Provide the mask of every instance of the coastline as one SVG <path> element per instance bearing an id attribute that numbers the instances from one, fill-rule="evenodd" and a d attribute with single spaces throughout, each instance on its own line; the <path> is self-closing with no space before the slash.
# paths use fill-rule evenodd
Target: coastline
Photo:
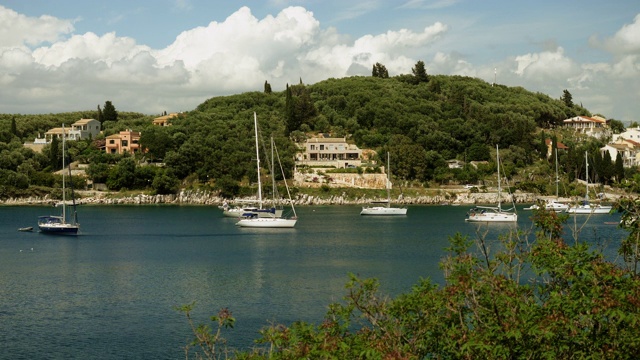
<path id="1" fill-rule="evenodd" d="M 213 192 L 201 190 L 184 190 L 177 194 L 163 195 L 155 195 L 139 194 L 127 196 L 121 196 L 117 193 L 112 193 L 97 191 L 78 191 L 81 197 L 75 201 L 79 205 L 197 205 L 220 206 L 226 200 Z M 401 196 L 393 200 L 392 203 L 400 206 L 405 205 L 467 205 L 496 204 L 498 199 L 497 192 L 482 192 L 472 193 L 468 191 L 462 191 L 454 194 L 427 196 Z M 331 205 L 364 205 L 381 199 L 373 198 L 352 198 L 332 195 L 325 197 L 314 196 L 300 193 L 293 200 L 294 206 Z M 54 206 L 61 201 L 46 196 L 44 197 L 10 198 L 0 201 L 0 206 L 31 206 L 35 205 Z M 515 203 L 520 204 L 529 204 L 534 203 L 539 199 L 553 199 L 553 196 L 540 197 L 532 193 L 525 193 L 517 192 L 503 199 L 503 204 L 510 202 L 512 196 Z M 606 202 L 614 202 L 620 197 L 615 194 L 607 194 Z M 573 203 L 582 199 L 560 198 L 561 202 Z M 288 200 L 280 198 L 276 205 L 288 205 Z M 256 197 L 242 198 L 242 201 L 256 201 Z"/>

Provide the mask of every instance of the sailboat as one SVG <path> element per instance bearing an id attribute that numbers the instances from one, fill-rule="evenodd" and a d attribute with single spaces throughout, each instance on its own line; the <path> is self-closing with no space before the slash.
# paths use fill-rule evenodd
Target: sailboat
<path id="1" fill-rule="evenodd" d="M 278 162 L 280 166 L 290 202 L 294 215 L 292 218 L 287 218 L 280 216 L 276 216 L 275 211 L 267 216 L 260 216 L 257 214 L 249 213 L 243 214 L 242 218 L 235 224 L 238 226 L 252 228 L 293 228 L 297 222 L 297 218 L 289 190 L 281 163 L 278 154 Z M 256 145 L 257 173 L 259 197 L 261 200 L 261 185 L 259 151 L 257 116 L 254 111 L 254 121 Z M 272 177 L 275 179 L 272 172 Z"/>
<path id="2" fill-rule="evenodd" d="M 585 150 L 586 173 L 585 171 L 586 186 L 585 199 L 578 205 L 569 207 L 566 213 L 573 214 L 607 214 L 611 212 L 613 206 L 607 206 L 599 204 L 591 204 L 589 200 L 589 183 L 588 160 L 587 153 Z"/>
<path id="3" fill-rule="evenodd" d="M 496 147 L 496 152 L 498 176 L 498 203 L 497 207 L 492 207 L 478 206 L 473 209 L 467 214 L 468 216 L 465 220 L 469 222 L 517 222 L 517 215 L 515 205 L 509 209 L 503 210 L 501 206 L 501 186 L 500 167 L 499 150 L 497 145 Z"/>
<path id="4" fill-rule="evenodd" d="M 569 205 L 558 201 L 559 195 L 559 187 L 558 166 L 557 153 L 557 149 L 555 149 L 555 157 L 556 189 L 556 199 L 548 200 L 545 203 L 545 210 L 552 210 L 556 212 L 561 212 L 569 210 Z M 536 203 L 524 210 L 536 210 L 540 208 Z"/>
<path id="5" fill-rule="evenodd" d="M 62 200 L 61 204 L 62 210 L 62 214 L 58 215 L 40 216 L 38 219 L 38 226 L 40 231 L 44 233 L 61 234 L 67 234 L 76 235 L 79 229 L 79 225 L 77 222 L 77 216 L 75 198 L 73 195 L 73 186 L 71 186 L 73 215 L 71 221 L 67 223 L 67 213 L 66 209 L 67 205 L 66 197 L 65 174 L 66 162 L 65 157 L 66 147 L 65 140 L 66 136 L 63 123 L 62 130 L 62 136 L 63 140 L 62 145 L 62 166 L 63 170 L 62 175 Z M 71 168 L 69 165 L 69 176 L 71 179 Z"/>
<path id="6" fill-rule="evenodd" d="M 220 207 L 223 211 L 223 216 L 228 217 L 240 218 L 243 217 L 262 217 L 267 218 L 278 217 L 282 217 L 283 213 L 283 209 L 276 209 L 275 206 L 270 208 L 263 208 L 262 190 L 260 185 L 258 188 L 258 198 L 257 200 L 258 206 L 251 205 L 241 206 L 230 206 L 226 199 Z M 259 171 L 260 167 L 258 158 L 258 177 L 260 176 Z M 237 202 L 247 202 L 247 200 L 237 200 Z M 272 173 L 273 175 L 273 168 Z"/>
<path id="7" fill-rule="evenodd" d="M 281 217 L 283 213 L 283 209 L 269 208 L 263 208 L 261 204 L 264 203 L 260 197 L 258 200 L 258 206 L 230 206 L 226 200 L 220 208 L 223 210 L 223 216 L 228 217 L 232 217 L 236 218 L 245 217 L 249 215 L 255 215 L 259 217 L 271 217 L 275 215 L 277 217 Z M 247 200 L 236 200 L 239 202 L 244 202 Z"/>
<path id="8" fill-rule="evenodd" d="M 391 184 L 390 161 L 390 155 L 387 151 L 387 175 L 386 184 L 387 196 L 387 200 L 378 202 L 379 203 L 386 204 L 386 206 L 371 206 L 362 208 L 361 215 L 407 215 L 407 208 L 398 208 L 390 206 L 390 192 Z"/>

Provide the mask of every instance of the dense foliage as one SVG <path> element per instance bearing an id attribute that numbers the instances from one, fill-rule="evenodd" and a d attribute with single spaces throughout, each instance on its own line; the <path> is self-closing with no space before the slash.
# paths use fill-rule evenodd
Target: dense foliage
<path id="1" fill-rule="evenodd" d="M 298 322 L 288 325 L 281 324 L 264 327 L 257 343 L 266 346 L 234 354 L 237 359 L 541 359 L 635 359 L 640 350 L 640 279 L 637 266 L 638 256 L 637 216 L 640 202 L 636 199 L 624 203 L 630 215 L 624 226 L 632 231 L 620 248 L 627 261 L 618 265 L 605 259 L 602 253 L 579 241 L 563 240 L 563 224 L 567 217 L 543 210 L 534 212 L 533 220 L 536 227 L 535 242 L 522 232 L 511 232 L 496 239 L 480 236 L 472 240 L 458 234 L 450 238 L 449 255 L 440 262 L 445 278 L 444 284 L 435 284 L 426 278 L 414 286 L 411 292 L 392 299 L 380 293 L 376 279 L 362 279 L 352 276 L 343 302 L 331 304 L 321 324 Z M 222 310 L 218 317 L 212 317 L 213 325 L 194 326 L 195 340 L 186 347 L 194 355 L 211 359 L 222 358 L 224 343 L 222 331 L 233 326 L 234 320 L 228 308 Z M 180 309 L 194 322 L 190 317 L 192 305 Z"/>
<path id="2" fill-rule="evenodd" d="M 593 158 L 592 169 L 603 183 L 620 182 L 627 174 L 614 167 L 615 159 L 601 159 L 598 149 L 604 144 L 599 140 L 581 137 L 558 128 L 562 120 L 579 114 L 590 115 L 588 111 L 567 100 L 571 95 L 566 91 L 559 100 L 517 87 L 511 88 L 469 77 L 428 75 L 423 62 L 418 62 L 410 75 L 384 77 L 384 64 L 374 65 L 375 76 L 331 79 L 307 86 L 301 81 L 275 93 L 266 81 L 264 91 L 213 98 L 171 120 L 172 126 L 158 127 L 152 125 L 153 116 L 117 111 L 110 101 L 96 111 L 43 115 L 0 115 L 0 164 L 8 163 L 4 170 L 16 173 L 18 167 L 3 157 L 37 159 L 31 164 L 35 172 L 57 169 L 59 160 L 47 147 L 42 154 L 49 154 L 49 161 L 20 148 L 22 144 L 63 123 L 70 124 L 82 118 L 96 118 L 103 121 L 103 134 L 95 139 L 69 144 L 71 160 L 89 163 L 91 180 L 106 183 L 112 190 L 129 189 L 147 189 L 158 191 L 153 185 L 156 176 L 168 177 L 173 185 L 161 191 L 171 191 L 194 184 L 210 184 L 231 197 L 255 180 L 253 144 L 253 113 L 257 112 L 262 143 L 267 144 L 270 137 L 274 138 L 290 179 L 296 147 L 294 141 L 302 141 L 312 133 L 327 133 L 380 153 L 391 152 L 395 177 L 418 184 L 480 182 L 492 176 L 496 166 L 466 166 L 462 169 L 449 169 L 447 161 L 457 159 L 466 163 L 473 161 L 494 161 L 496 144 L 500 147 L 508 178 L 517 177 L 522 190 L 534 190 L 544 194 L 549 193 L 548 182 L 549 167 L 544 140 L 552 137 L 569 146 L 569 151 L 560 152 L 560 161 L 566 193 L 577 191 L 567 184 L 577 178 L 584 179 L 583 153 L 588 150 Z M 142 133 L 141 144 L 148 152 L 134 156 L 134 169 L 148 162 L 163 163 L 166 171 L 147 169 L 143 180 L 129 181 L 123 172 L 137 171 L 122 164 L 116 166 L 123 156 L 100 154 L 105 137 L 128 128 Z M 24 182 L 8 179 L 6 173 L 0 182 L 8 193 L 14 192 L 13 183 L 23 186 Z M 538 163 L 537 170 L 525 176 L 519 171 Z"/>

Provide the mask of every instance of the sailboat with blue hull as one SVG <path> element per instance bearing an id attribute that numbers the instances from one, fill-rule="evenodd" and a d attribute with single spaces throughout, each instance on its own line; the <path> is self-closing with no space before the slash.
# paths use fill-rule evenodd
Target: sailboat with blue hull
<path id="1" fill-rule="evenodd" d="M 66 200 L 65 171 L 66 166 L 65 153 L 65 136 L 64 125 L 63 123 L 62 132 L 63 141 L 62 150 L 62 165 L 63 169 L 62 176 L 62 204 L 61 202 L 62 211 L 62 215 L 56 215 L 40 216 L 38 219 L 38 227 L 41 233 L 77 235 L 79 229 L 79 225 L 77 221 L 77 216 L 75 200 L 73 193 L 73 186 L 71 186 L 72 198 L 72 207 L 73 211 L 70 222 L 67 222 L 67 204 Z M 69 165 L 69 176 L 71 179 L 71 171 Z"/>

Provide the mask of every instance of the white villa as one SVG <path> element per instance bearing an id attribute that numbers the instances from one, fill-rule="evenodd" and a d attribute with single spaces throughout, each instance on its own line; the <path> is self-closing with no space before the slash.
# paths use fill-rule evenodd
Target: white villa
<path id="1" fill-rule="evenodd" d="M 74 123 L 69 127 L 64 127 L 64 135 L 63 132 L 63 128 L 59 127 L 51 129 L 44 134 L 44 138 L 36 138 L 33 144 L 50 144 L 54 136 L 61 140 L 63 135 L 68 140 L 75 140 L 88 139 L 97 136 L 101 130 L 101 126 L 100 122 L 94 119 L 81 119 Z"/>
<path id="2" fill-rule="evenodd" d="M 615 141 L 609 143 L 600 149 L 601 154 L 604 156 L 605 152 L 609 152 L 611 158 L 614 163 L 619 153 L 622 158 L 624 167 L 631 167 L 640 165 L 640 138 L 635 141 L 626 139 L 622 137 L 618 137 Z"/>
<path id="3" fill-rule="evenodd" d="M 337 168 L 343 168 L 353 166 L 358 166 L 361 164 L 362 150 L 355 145 L 346 143 L 346 138 L 331 138 L 318 137 L 307 139 L 305 143 L 299 146 L 301 150 L 296 156 L 296 164 L 303 165 L 334 166 Z"/>
<path id="4" fill-rule="evenodd" d="M 599 116 L 588 117 L 586 116 L 578 116 L 563 120 L 564 127 L 573 128 L 576 132 L 598 138 L 606 137 L 609 133 L 609 128 L 607 122 L 607 120 Z"/>

